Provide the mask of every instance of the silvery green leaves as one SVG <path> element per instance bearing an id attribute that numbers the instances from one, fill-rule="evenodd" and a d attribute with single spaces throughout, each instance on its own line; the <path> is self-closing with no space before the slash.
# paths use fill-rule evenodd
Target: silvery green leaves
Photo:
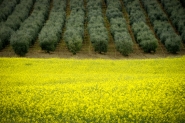
<path id="1" fill-rule="evenodd" d="M 121 10 L 121 4 L 119 0 L 114 1 L 110 0 L 106 0 L 107 6 L 108 6 L 106 11 L 106 15 L 110 23 L 111 27 L 110 26 L 111 32 L 112 36 L 113 34 L 115 44 L 116 46 L 117 51 L 118 51 L 123 55 L 127 56 L 129 53 L 133 52 L 133 43 L 130 35 L 128 31 L 126 21 Z"/>
<path id="2" fill-rule="evenodd" d="M 90 40 L 93 46 L 95 51 L 101 53 L 103 53 L 107 52 L 108 42 L 108 32 L 106 28 L 105 28 L 103 15 L 102 13 L 101 4 L 102 6 L 101 0 L 97 0 L 91 1 L 90 0 L 87 2 L 88 18 L 88 31 L 90 36 Z"/>
<path id="3" fill-rule="evenodd" d="M 182 6 L 180 1 L 176 0 L 160 0 L 161 2 L 161 3 L 166 11 L 171 20 L 173 24 L 180 34 L 181 37 L 184 42 L 185 42 L 185 8 L 182 7 L 184 6 Z M 185 3 L 185 2 L 182 1 L 182 3 Z"/>
<path id="4" fill-rule="evenodd" d="M 138 22 L 140 23 L 135 23 L 132 25 L 132 29 L 134 33 L 134 35 L 136 38 L 137 43 L 139 43 L 139 44 L 144 51 L 145 52 L 153 52 L 151 51 L 155 52 L 158 45 L 158 42 L 154 35 L 150 29 L 145 22 Z"/>
<path id="5" fill-rule="evenodd" d="M 14 50 L 17 55 L 23 56 L 28 52 L 29 46 L 33 45 L 33 44 L 38 36 L 38 34 L 43 26 L 46 19 L 48 15 L 49 9 L 50 0 L 39 0 L 41 1 L 36 1 L 33 12 L 31 14 L 21 25 L 19 29 L 13 34 L 12 35 L 10 39 L 10 43 Z"/>
<path id="6" fill-rule="evenodd" d="M 156 21 L 154 23 L 154 28 L 155 32 L 160 39 L 161 41 L 165 46 L 168 52 L 175 53 L 180 50 L 181 42 L 181 37 L 176 34 L 171 26 L 168 22 Z"/>
<path id="7" fill-rule="evenodd" d="M 53 7 L 50 13 L 50 15 L 48 21 L 46 22 L 39 35 L 39 41 L 40 47 L 44 50 L 49 53 L 50 51 L 54 51 L 56 48 L 58 42 L 60 41 L 61 37 L 62 29 L 64 25 L 66 15 L 65 13 L 66 5 L 66 1 L 64 0 L 63 1 L 59 0 L 54 0 L 53 3 Z"/>
<path id="8" fill-rule="evenodd" d="M 80 50 L 82 46 L 84 34 L 84 20 L 85 20 L 84 18 L 85 14 L 84 9 L 84 5 L 83 0 L 71 0 L 70 3 L 70 7 L 71 11 L 69 16 L 66 21 L 66 30 L 64 34 L 64 39 L 68 49 L 70 49 L 68 50 L 74 54 L 76 54 L 79 50 L 80 52 Z"/>

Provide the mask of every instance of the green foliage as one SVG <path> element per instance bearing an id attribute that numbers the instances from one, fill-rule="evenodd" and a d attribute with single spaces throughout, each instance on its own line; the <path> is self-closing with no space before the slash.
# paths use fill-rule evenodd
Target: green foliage
<path id="1" fill-rule="evenodd" d="M 0 33 L 0 38 L 1 42 L 0 46 L 0 50 L 4 48 L 8 43 L 9 45 L 9 40 L 11 36 L 11 35 L 13 32 L 14 31 L 10 28 L 6 26 L 2 26 L 1 24 L 0 28 L 1 26 Z"/>
<path id="2" fill-rule="evenodd" d="M 28 35 L 30 34 L 23 32 L 20 31 L 15 33 L 11 36 L 10 42 L 11 46 L 12 46 L 15 53 L 21 56 L 24 56 L 28 51 L 29 46 L 29 42 L 31 42 L 32 38 L 31 40 L 31 36 Z"/>
<path id="3" fill-rule="evenodd" d="M 111 27 L 110 28 L 112 36 L 113 34 L 115 44 L 116 46 L 117 51 L 118 51 L 123 55 L 128 56 L 129 53 L 133 52 L 133 43 L 129 33 L 128 32 L 126 21 L 124 17 L 123 18 L 123 13 L 122 13 L 120 5 L 121 5 L 119 0 L 114 1 L 108 0 L 106 2 L 108 6 L 106 13 L 106 15 L 110 22 Z"/>
<path id="4" fill-rule="evenodd" d="M 83 40 L 84 32 L 84 15 L 85 17 L 84 9 L 84 5 L 83 0 L 71 0 L 70 2 L 71 8 L 71 12 L 69 17 L 67 18 L 66 23 L 66 30 L 64 34 L 64 39 L 67 46 L 70 52 L 73 52 L 71 53 L 75 54 L 81 49 Z"/>
<path id="5" fill-rule="evenodd" d="M 156 39 L 152 39 L 148 40 L 145 40 L 141 41 L 139 45 L 141 46 L 144 51 L 145 52 L 149 52 L 154 51 L 155 53 L 157 46 L 158 48 L 158 44 Z"/>
<path id="6" fill-rule="evenodd" d="M 82 37 L 78 36 L 73 36 L 72 39 L 67 42 L 67 46 L 70 51 L 74 54 L 75 54 L 81 49 L 83 40 Z"/>
<path id="7" fill-rule="evenodd" d="M 117 8 L 111 7 L 109 9 L 109 6 L 106 12 L 106 15 L 110 21 L 111 18 L 119 18 L 123 17 L 123 15 L 121 11 Z"/>
<path id="8" fill-rule="evenodd" d="M 0 22 L 5 21 L 7 19 L 8 15 L 10 15 L 17 4 L 18 4 L 19 0 L 4 0 L 0 6 L 1 10 L 0 8 Z"/>
<path id="9" fill-rule="evenodd" d="M 146 22 L 146 19 L 144 14 L 140 6 L 139 0 L 134 0 L 131 2 L 127 3 L 127 5 L 125 6 L 129 15 L 130 22 L 131 26 L 133 23 L 140 22 Z"/>
<path id="10" fill-rule="evenodd" d="M 13 30 L 17 30 L 22 22 L 18 17 L 15 21 L 14 18 L 13 16 L 12 16 L 8 18 L 5 24 L 7 26 L 13 29 Z M 15 16 L 16 16 L 16 15 L 15 14 Z M 13 21 L 12 22 L 12 20 L 13 20 Z"/>
<path id="11" fill-rule="evenodd" d="M 53 6 L 52 10 L 51 10 L 49 19 L 42 29 L 39 35 L 39 40 L 40 48 L 41 46 L 42 50 L 44 50 L 49 53 L 50 51 L 54 51 L 56 48 L 57 43 L 60 41 L 62 30 L 63 25 L 64 27 L 65 13 L 66 3 L 65 1 L 55 0 Z"/>
<path id="12" fill-rule="evenodd" d="M 3 49 L 3 43 L 1 39 L 0 40 L 0 50 Z"/>
<path id="13" fill-rule="evenodd" d="M 11 28 L 16 31 L 20 26 L 23 21 L 28 17 L 30 10 L 33 4 L 33 0 L 28 0 L 26 1 L 20 1 L 20 4 L 17 5 L 11 15 L 9 16 L 8 17 L 5 23 L 5 25 Z"/>
<path id="14" fill-rule="evenodd" d="M 139 23 L 134 23 L 132 27 L 134 34 L 134 35 L 136 38 L 136 40 L 144 51 L 145 52 L 149 52 L 154 51 L 155 53 L 157 46 L 158 48 L 158 44 L 157 40 L 154 35 L 151 31 L 149 27 L 145 24 L 147 23 L 141 22 Z"/>
<path id="15" fill-rule="evenodd" d="M 39 43 L 42 49 L 43 50 L 47 51 L 49 54 L 50 51 L 54 51 L 56 47 L 58 40 L 59 42 L 60 36 L 57 36 L 57 32 L 54 31 L 51 29 L 53 28 L 46 28 L 45 30 L 43 30 L 42 31 L 39 36 Z M 46 29 L 48 29 L 52 30 L 50 32 L 47 30 Z"/>
<path id="16" fill-rule="evenodd" d="M 108 33 L 105 27 L 104 22 L 104 21 L 101 8 L 102 3 L 98 0 L 92 1 L 89 0 L 87 4 L 88 14 L 88 29 L 90 37 L 90 40 L 93 45 L 95 51 L 96 53 L 96 51 L 100 53 L 105 52 L 103 53 L 107 52 L 108 42 Z"/>
<path id="17" fill-rule="evenodd" d="M 100 0 L 92 0 L 94 1 L 91 0 L 87 0 L 87 7 L 88 11 L 90 11 L 94 9 L 95 11 L 96 9 L 94 8 L 101 9 L 102 4 Z"/>
<path id="18" fill-rule="evenodd" d="M 122 8 L 119 0 L 105 0 L 106 3 L 108 7 L 112 8 L 116 8 L 120 10 L 122 10 Z"/>
<path id="19" fill-rule="evenodd" d="M 28 51 L 29 46 L 32 45 L 38 36 L 38 34 L 42 27 L 48 14 L 49 9 L 49 5 L 50 1 L 48 0 L 39 0 L 41 1 L 36 1 L 33 12 L 32 13 L 21 25 L 18 31 L 12 35 L 10 41 L 13 48 L 16 54 L 21 55 L 19 56 L 24 56 Z"/>
<path id="20" fill-rule="evenodd" d="M 167 47 L 168 52 L 175 53 L 178 51 L 180 51 L 180 46 L 181 38 L 179 36 L 175 36 L 175 39 L 172 35 L 170 38 L 169 36 L 167 40 L 166 38 L 165 45 L 166 49 Z"/>
<path id="21" fill-rule="evenodd" d="M 170 18 L 173 24 L 181 35 L 182 35 L 183 32 L 185 28 L 185 20 L 184 22 L 185 18 L 185 8 L 183 8 L 183 7 L 180 2 L 181 1 L 175 0 L 169 0 L 171 1 L 167 0 L 161 0 L 161 2 L 166 11 Z M 181 36 L 182 38 L 184 37 L 182 36 Z"/>
<path id="22" fill-rule="evenodd" d="M 123 55 L 127 56 L 131 53 L 133 52 L 133 43 L 131 38 L 128 32 L 117 32 L 114 34 L 114 38 L 117 51 L 118 51 Z"/>
<path id="23" fill-rule="evenodd" d="M 149 18 L 152 23 L 156 20 L 167 21 L 168 20 L 166 15 L 165 14 L 162 10 L 157 2 L 158 1 L 145 0 L 141 0 L 142 4 L 143 2 L 144 7 L 148 14 Z"/>
<path id="24" fill-rule="evenodd" d="M 94 50 L 100 53 L 105 52 L 103 53 L 107 52 L 108 42 L 108 40 L 104 34 L 100 34 L 98 35 L 92 35 L 91 37 L 91 41 L 94 47 Z"/>
<path id="25" fill-rule="evenodd" d="M 64 35 L 64 38 L 67 46 L 69 50 L 70 51 L 74 54 L 75 54 L 81 49 L 83 40 L 81 35 L 79 35 L 77 31 L 73 29 L 70 29 L 66 30 L 66 31 Z"/>
<path id="26" fill-rule="evenodd" d="M 174 31 L 170 24 L 166 22 L 156 21 L 154 23 L 154 28 L 156 33 L 162 42 L 164 45 L 165 43 L 165 46 L 168 52 L 175 53 L 180 50 L 180 47 L 181 37 L 178 36 Z"/>
<path id="27" fill-rule="evenodd" d="M 183 41 L 185 44 L 185 30 L 184 30 L 181 35 Z"/>
<path id="28" fill-rule="evenodd" d="M 83 0 L 70 0 L 70 9 L 79 8 L 80 9 L 84 9 L 84 5 Z"/>

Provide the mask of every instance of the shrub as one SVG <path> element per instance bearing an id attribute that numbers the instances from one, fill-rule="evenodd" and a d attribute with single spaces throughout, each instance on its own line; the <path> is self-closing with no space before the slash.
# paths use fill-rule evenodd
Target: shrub
<path id="1" fill-rule="evenodd" d="M 58 42 L 60 37 L 56 34 L 58 33 L 56 32 L 51 28 L 45 28 L 45 30 L 42 30 L 42 31 L 39 36 L 39 43 L 42 49 L 43 50 L 47 51 L 49 54 L 50 51 L 54 51 L 56 47 L 57 42 Z M 46 29 L 52 30 L 50 32 Z"/>
<path id="2" fill-rule="evenodd" d="M 90 40 L 94 48 L 95 52 L 96 52 L 96 51 L 100 53 L 105 52 L 107 52 L 108 38 L 108 34 L 104 24 L 104 21 L 102 13 L 101 6 L 102 5 L 101 1 L 98 0 L 92 1 L 89 0 L 87 4 L 88 10 L 88 29 L 90 37 Z"/>
<path id="3" fill-rule="evenodd" d="M 49 20 L 46 22 L 39 35 L 39 40 L 40 48 L 41 46 L 42 50 L 44 50 L 49 53 L 50 51 L 54 51 L 56 48 L 57 43 L 60 41 L 62 30 L 63 25 L 64 27 L 65 11 L 65 1 L 63 1 L 57 0 L 59 1 L 54 1 L 52 11 L 51 9 Z"/>
<path id="4" fill-rule="evenodd" d="M 161 0 L 161 2 L 163 6 L 170 18 L 173 24 L 178 31 L 181 35 L 182 40 L 183 38 L 183 34 L 182 36 L 183 31 L 185 28 L 185 20 L 184 22 L 185 16 L 185 10 L 182 6 L 180 2 L 181 1 L 175 0 L 169 0 L 171 1 L 165 0 Z"/>
<path id="5" fill-rule="evenodd" d="M 7 19 L 8 15 L 10 15 L 17 4 L 18 4 L 19 0 L 8 0 L 10 1 L 4 0 L 1 6 L 2 8 L 0 10 L 0 22 L 3 21 L 5 21 Z"/>
<path id="6" fill-rule="evenodd" d="M 107 3 L 108 7 L 106 13 L 106 15 L 110 22 L 111 28 L 110 26 L 111 32 L 112 36 L 113 34 L 115 44 L 116 46 L 117 52 L 118 50 L 121 54 L 126 56 L 133 51 L 133 43 L 129 33 L 128 32 L 126 21 L 121 10 L 120 3 L 120 1 L 119 0 L 115 1 L 107 0 Z"/>
<path id="7" fill-rule="evenodd" d="M 71 41 L 70 39 L 67 43 L 68 45 L 67 46 L 70 51 L 74 54 L 75 54 L 81 49 L 83 40 L 82 37 L 76 36 L 77 37 L 74 36 Z"/>
<path id="8" fill-rule="evenodd" d="M 29 42 L 31 42 L 31 37 L 27 34 L 24 32 L 17 32 L 15 33 L 11 36 L 10 43 L 13 48 L 14 52 L 19 55 L 22 56 L 24 56 L 28 51 L 29 46 Z"/>
<path id="9" fill-rule="evenodd" d="M 84 32 L 84 15 L 85 17 L 84 9 L 84 5 L 83 0 L 71 0 L 70 3 L 70 7 L 71 11 L 70 15 L 67 19 L 66 24 L 66 30 L 64 34 L 64 39 L 67 46 L 69 50 L 70 51 L 74 54 L 75 54 L 81 49 L 83 40 Z"/>
<path id="10" fill-rule="evenodd" d="M 121 32 L 123 33 L 119 32 L 116 32 L 114 36 L 115 43 L 117 51 L 119 51 L 122 55 L 129 56 L 127 55 L 133 52 L 133 43 L 131 38 L 129 34 L 129 33 L 124 32 L 126 33 Z"/>
<path id="11" fill-rule="evenodd" d="M 114 8 L 118 8 L 119 10 L 123 9 L 121 7 L 120 1 L 119 3 L 119 0 L 113 0 L 115 1 L 111 0 L 105 0 L 105 4 L 106 3 L 108 7 Z"/>
<path id="12" fill-rule="evenodd" d="M 109 20 L 109 22 L 111 18 L 123 17 L 123 14 L 122 13 L 119 9 L 111 7 L 110 9 L 108 8 L 106 12 L 106 16 L 107 16 Z"/>
<path id="13" fill-rule="evenodd" d="M 183 41 L 185 44 L 185 30 L 184 30 L 181 35 Z"/>
<path id="14" fill-rule="evenodd" d="M 167 22 L 156 21 L 155 23 L 154 21 L 154 29 L 155 29 L 158 36 L 162 42 L 164 45 L 165 43 L 165 46 L 168 52 L 175 53 L 180 50 L 180 45 L 181 39 L 174 31 L 170 24 Z"/>
<path id="15" fill-rule="evenodd" d="M 14 17 L 12 16 L 8 18 L 5 24 L 7 26 L 13 29 L 13 30 L 17 30 L 22 22 L 21 21 L 18 17 L 15 21 L 14 19 Z M 14 21 L 12 21 L 13 19 Z"/>
<path id="16" fill-rule="evenodd" d="M 155 52 L 158 45 L 158 42 L 154 35 L 151 31 L 149 27 L 145 24 L 147 23 L 141 22 L 137 22 L 139 23 L 134 23 L 132 27 L 134 34 L 134 35 L 136 38 L 136 40 L 144 51 L 145 52 L 149 52 L 153 51 Z"/>
<path id="17" fill-rule="evenodd" d="M 70 51 L 74 54 L 75 54 L 81 49 L 83 40 L 81 36 L 77 34 L 77 32 L 73 29 L 69 29 L 71 30 L 66 30 L 66 31 L 64 35 L 65 37 L 64 38 L 67 46 L 69 50 Z"/>
<path id="18" fill-rule="evenodd" d="M 108 42 L 109 41 L 105 38 L 101 36 L 103 35 L 98 35 L 96 36 L 92 38 L 91 37 L 91 42 L 92 40 L 94 48 L 95 52 L 96 52 L 96 51 L 100 53 L 105 52 L 103 53 L 107 52 Z"/>
<path id="19" fill-rule="evenodd" d="M 21 25 L 18 31 L 12 35 L 10 41 L 13 48 L 16 54 L 21 55 L 19 56 L 24 56 L 28 51 L 29 46 L 32 45 L 38 36 L 39 31 L 40 31 L 47 16 L 49 8 L 48 9 L 49 1 L 50 0 L 43 0 L 39 1 L 36 1 L 33 12 L 32 13 Z"/>
<path id="20" fill-rule="evenodd" d="M 170 38 L 166 39 L 165 44 L 166 49 L 167 47 L 168 52 L 175 53 L 179 51 L 180 51 L 180 44 L 181 40 L 179 36 L 175 36 L 175 40 L 174 38 L 171 37 L 173 36 L 169 37 Z"/>
<path id="21" fill-rule="evenodd" d="M 145 0 L 141 0 L 144 6 L 144 7 L 148 14 L 149 18 L 152 23 L 156 20 L 167 21 L 168 20 L 167 17 L 162 10 L 157 2 L 158 1 Z"/>
<path id="22" fill-rule="evenodd" d="M 3 43 L 1 39 L 0 40 L 0 50 L 3 49 Z"/>
<path id="23" fill-rule="evenodd" d="M 157 46 L 158 48 L 158 44 L 156 39 L 151 39 L 149 40 L 142 40 L 139 44 L 142 48 L 144 51 L 145 52 L 149 52 L 154 51 L 155 53 Z"/>
<path id="24" fill-rule="evenodd" d="M 11 35 L 13 32 L 14 31 L 10 28 L 6 26 L 1 26 L 0 35 L 1 44 L 0 48 L 1 46 L 0 50 L 6 46 L 8 43 L 9 45 L 9 40 L 11 36 Z"/>
<path id="25" fill-rule="evenodd" d="M 128 3 L 125 7 L 126 7 L 127 11 L 129 14 L 130 24 L 133 25 L 131 24 L 138 22 L 136 23 L 141 22 L 146 22 L 146 19 L 144 14 L 140 6 L 139 0 L 133 0 L 133 1 Z"/>

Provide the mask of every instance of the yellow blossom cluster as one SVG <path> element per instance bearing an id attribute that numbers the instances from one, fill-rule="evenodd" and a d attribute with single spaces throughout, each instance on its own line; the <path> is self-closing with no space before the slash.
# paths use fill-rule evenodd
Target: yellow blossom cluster
<path id="1" fill-rule="evenodd" d="M 158 123 L 180 123 L 185 122 L 185 57 L 179 58 L 152 59 L 138 60 L 104 60 L 98 59 L 94 60 L 60 59 L 40 59 L 18 58 L 0 58 L 0 122 L 2 123 L 17 122 L 15 123 L 32 122 L 39 123 L 43 122 L 54 123 L 98 123 L 102 122 L 109 123 L 141 123 L 145 122 Z"/>

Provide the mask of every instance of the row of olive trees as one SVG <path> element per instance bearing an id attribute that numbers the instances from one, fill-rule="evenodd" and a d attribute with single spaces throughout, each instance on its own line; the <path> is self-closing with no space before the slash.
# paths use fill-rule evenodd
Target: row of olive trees
<path id="1" fill-rule="evenodd" d="M 10 15 L 13 11 L 16 6 L 20 1 L 21 0 L 5 0 L 1 3 L 0 8 L 0 22 L 5 21 L 7 19 L 8 15 Z"/>
<path id="2" fill-rule="evenodd" d="M 111 34 L 113 35 L 115 44 L 116 46 L 117 51 L 118 51 L 123 55 L 127 55 L 132 52 L 133 52 L 133 44 L 132 39 L 127 28 L 127 24 L 125 18 L 123 17 L 122 8 L 119 0 L 106 0 L 107 7 L 106 14 L 107 17 L 110 23 L 111 27 Z"/>
<path id="3" fill-rule="evenodd" d="M 88 20 L 88 32 L 90 36 L 90 40 L 94 48 L 95 52 L 103 53 L 107 52 L 108 42 L 108 32 L 105 26 L 104 21 L 103 15 L 102 12 L 102 2 L 101 0 L 97 0 L 91 1 L 93 0 L 87 0 L 87 4 Z"/>
<path id="4" fill-rule="evenodd" d="M 83 0 L 70 0 L 70 7 L 71 11 L 69 16 L 66 21 L 66 30 L 64 34 L 64 39 L 67 46 L 70 52 L 73 52 L 71 53 L 75 54 L 81 49 L 83 41 L 84 31 L 84 18 L 85 14 L 84 9 L 84 4 Z"/>
<path id="5" fill-rule="evenodd" d="M 59 42 L 61 38 L 62 30 L 63 27 L 65 22 L 66 12 L 66 0 L 53 0 L 53 6 L 49 16 L 49 18 L 42 29 L 39 35 L 39 42 L 40 46 L 42 49 L 43 50 L 48 51 L 46 52 L 54 51 L 56 48 L 57 43 Z"/>
<path id="6" fill-rule="evenodd" d="M 144 51 L 145 52 L 149 52 L 153 51 L 155 52 L 158 45 L 158 42 L 148 25 L 146 23 L 146 18 L 143 11 L 140 5 L 139 0 L 132 0 L 128 2 L 126 1 L 128 0 L 124 0 L 125 6 L 127 11 L 129 15 L 130 23 L 132 27 L 133 32 L 136 40 L 139 45 Z"/>
<path id="7" fill-rule="evenodd" d="M 154 28 L 155 32 L 159 38 L 165 46 L 168 52 L 175 53 L 178 51 L 180 51 L 181 41 L 182 40 L 180 36 L 176 34 L 173 28 L 168 21 L 168 18 L 160 7 L 160 6 L 156 0 L 155 1 L 147 0 L 141 0 L 142 3 L 144 7 Z"/>
<path id="8" fill-rule="evenodd" d="M 18 3 L 11 15 L 9 15 L 6 21 L 0 23 L 0 29 L 1 27 L 0 34 L 0 50 L 4 48 L 7 44 L 9 44 L 10 37 L 14 31 L 18 30 L 21 24 L 29 15 L 29 13 L 34 3 L 34 0 L 30 0 L 24 1 L 26 0 L 21 0 L 19 4 Z"/>
<path id="9" fill-rule="evenodd" d="M 39 33 L 45 22 L 48 17 L 50 2 L 50 0 L 37 0 L 34 6 L 34 8 L 31 14 L 21 25 L 19 29 L 12 35 L 10 39 L 10 43 L 13 48 L 14 52 L 19 55 L 23 56 L 27 53 L 30 46 L 33 45 L 33 44 L 38 36 Z"/>
<path id="10" fill-rule="evenodd" d="M 180 1 L 176 0 L 160 0 L 163 6 L 170 18 L 173 24 L 176 28 L 180 34 L 182 39 L 184 42 L 185 44 L 185 8 L 181 5 Z"/>

